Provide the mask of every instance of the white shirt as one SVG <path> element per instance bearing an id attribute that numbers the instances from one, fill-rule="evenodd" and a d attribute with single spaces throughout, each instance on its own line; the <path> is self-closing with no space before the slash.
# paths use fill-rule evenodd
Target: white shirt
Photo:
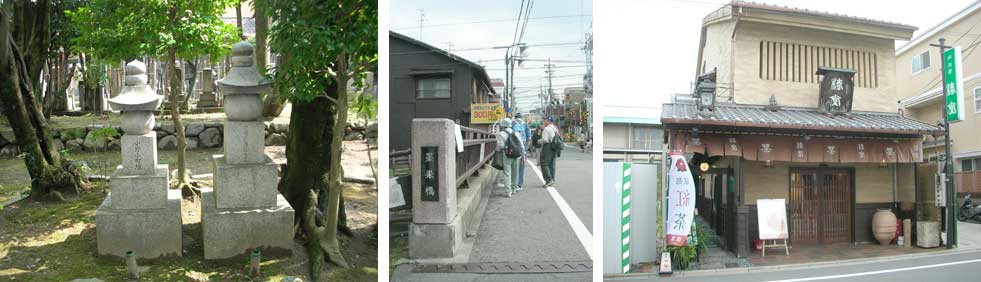
<path id="1" fill-rule="evenodd" d="M 549 124 L 551 125 L 546 126 L 542 133 L 542 138 L 538 141 L 540 145 L 541 144 L 546 144 L 552 142 L 555 137 L 558 133 L 558 131 L 554 124 Z"/>

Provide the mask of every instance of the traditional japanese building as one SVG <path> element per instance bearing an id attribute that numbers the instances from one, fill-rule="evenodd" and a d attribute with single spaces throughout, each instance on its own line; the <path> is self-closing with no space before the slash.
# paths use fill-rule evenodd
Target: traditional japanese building
<path id="1" fill-rule="evenodd" d="M 450 53 L 444 50 L 397 32 L 390 32 L 389 63 L 390 115 L 389 120 L 390 128 L 390 151 L 408 150 L 411 145 L 410 129 L 413 118 L 447 118 L 460 125 L 485 130 L 490 128 L 490 124 L 471 124 L 471 105 L 482 103 L 499 103 L 499 95 L 495 92 L 492 82 L 483 66 Z"/>
<path id="2" fill-rule="evenodd" d="M 698 83 L 694 94 L 679 96 L 663 106 L 661 117 L 669 150 L 683 152 L 688 157 L 695 176 L 699 212 L 725 240 L 726 248 L 741 256 L 749 255 L 752 242 L 758 238 L 756 204 L 757 199 L 786 199 L 790 244 L 868 243 L 874 240 L 871 228 L 873 212 L 881 208 L 891 209 L 902 218 L 913 214 L 912 205 L 931 195 L 922 195 L 915 189 L 917 164 L 922 160 L 922 141 L 924 136 L 939 133 L 936 126 L 901 116 L 899 112 L 893 71 L 896 63 L 894 48 L 895 40 L 909 40 L 916 28 L 900 24 L 814 11 L 736 1 L 708 15 L 703 21 L 697 66 Z"/>

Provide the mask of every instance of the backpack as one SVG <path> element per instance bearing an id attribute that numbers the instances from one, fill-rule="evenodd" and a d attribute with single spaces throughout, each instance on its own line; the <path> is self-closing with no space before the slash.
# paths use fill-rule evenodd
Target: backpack
<path id="1" fill-rule="evenodd" d="M 551 143 L 553 150 L 557 152 L 561 152 L 564 147 L 564 142 L 561 134 L 560 134 L 557 130 Z"/>
<path id="2" fill-rule="evenodd" d="M 516 158 L 522 155 L 521 149 L 521 145 L 520 141 L 515 133 L 509 133 L 506 141 L 504 150 L 505 154 L 508 158 Z"/>

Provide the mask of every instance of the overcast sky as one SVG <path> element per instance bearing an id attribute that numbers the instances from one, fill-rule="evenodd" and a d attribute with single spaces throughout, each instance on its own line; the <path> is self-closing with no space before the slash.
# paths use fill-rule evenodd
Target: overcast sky
<path id="1" fill-rule="evenodd" d="M 531 19 L 522 41 L 532 46 L 529 50 L 529 59 L 546 59 L 574 61 L 586 60 L 587 56 L 581 48 L 585 33 L 595 30 L 594 70 L 595 74 L 595 100 L 599 105 L 628 107 L 600 114 L 641 115 L 657 115 L 648 111 L 629 108 L 656 107 L 669 100 L 672 93 L 687 93 L 694 76 L 702 17 L 730 2 L 725 0 L 607 0 L 597 2 L 595 18 L 591 1 L 536 0 L 531 15 Z M 429 0 L 423 1 L 392 0 L 390 14 L 390 29 L 442 48 L 450 48 L 455 54 L 486 65 L 491 78 L 504 78 L 504 49 L 464 50 L 510 45 L 522 0 L 474 1 Z M 973 0 L 900 1 L 892 0 L 824 0 L 820 1 L 760 0 L 755 2 L 793 7 L 901 23 L 918 27 L 917 35 L 971 4 Z M 529 61 L 516 71 L 518 94 L 521 106 L 536 102 L 539 84 L 545 84 L 544 62 Z M 556 93 L 566 86 L 580 86 L 584 63 L 559 62 L 553 80 Z M 420 9 L 423 15 L 423 29 L 419 29 Z M 555 46 L 534 45 L 568 43 Z"/>
<path id="2" fill-rule="evenodd" d="M 653 107 L 669 100 L 672 93 L 687 93 L 694 76 L 702 18 L 730 1 L 715 0 L 618 0 L 614 1 L 604 1 L 596 7 L 595 40 L 595 67 L 594 94 L 600 104 L 612 106 L 642 106 Z M 826 0 L 816 1 L 760 0 L 755 2 L 800 8 L 901 23 L 918 27 L 917 35 L 930 28 L 974 2 L 969 0 L 908 1 L 886 0 Z M 609 115 L 617 112 L 608 110 L 602 114 Z"/>
<path id="3" fill-rule="evenodd" d="M 504 78 L 504 63 L 505 49 L 489 49 L 496 46 L 509 46 L 515 36 L 515 26 L 522 0 L 479 1 L 429 0 L 422 1 L 392 0 L 390 4 L 390 29 L 444 49 L 448 48 L 455 54 L 485 66 L 491 78 Z M 530 20 L 525 30 L 522 42 L 528 44 L 528 61 L 523 62 L 523 67 L 516 67 L 515 76 L 519 108 L 524 111 L 538 104 L 539 87 L 547 83 L 543 60 L 552 59 L 557 67 L 554 71 L 552 82 L 554 92 L 559 93 L 566 87 L 581 86 L 589 57 L 583 50 L 585 34 L 591 32 L 592 20 L 592 3 L 588 0 L 536 0 L 531 10 Z M 424 21 L 420 30 L 420 15 Z"/>

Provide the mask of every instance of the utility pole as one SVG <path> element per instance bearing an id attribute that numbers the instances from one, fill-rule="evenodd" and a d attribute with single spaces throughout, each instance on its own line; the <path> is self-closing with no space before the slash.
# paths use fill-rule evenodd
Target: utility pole
<path id="1" fill-rule="evenodd" d="M 956 235 L 957 229 L 956 225 L 957 217 L 956 190 L 953 179 L 953 159 L 951 154 L 950 141 L 950 123 L 948 119 L 948 108 L 946 103 L 941 103 L 942 115 L 941 124 L 944 130 L 944 145 L 945 149 L 944 162 L 944 179 L 946 190 L 946 197 L 947 199 L 945 207 L 942 207 L 946 216 L 946 222 L 945 226 L 947 243 L 946 248 L 951 250 L 956 243 L 957 239 Z M 945 45 L 945 38 L 939 38 L 939 44 L 931 44 L 931 46 L 940 48 L 941 59 L 942 88 L 945 100 L 949 92 L 957 89 L 948 89 L 946 73 L 946 66 L 943 62 L 944 52 L 951 47 Z M 954 58 L 958 60 L 961 58 Z"/>
<path id="2" fill-rule="evenodd" d="M 548 90 L 547 95 L 548 107 L 551 108 L 552 103 L 553 99 L 552 78 L 553 72 L 552 67 L 555 65 L 551 63 L 551 59 L 549 57 L 546 66 L 546 73 L 548 76 Z"/>
<path id="3" fill-rule="evenodd" d="M 541 108 L 542 118 L 547 117 L 548 113 L 548 109 L 544 101 L 544 86 L 540 83 L 539 101 Z"/>
<path id="4" fill-rule="evenodd" d="M 422 39 L 422 35 L 423 25 L 425 18 L 425 13 L 423 9 L 418 9 L 419 13 L 419 38 L 420 42 Z"/>

